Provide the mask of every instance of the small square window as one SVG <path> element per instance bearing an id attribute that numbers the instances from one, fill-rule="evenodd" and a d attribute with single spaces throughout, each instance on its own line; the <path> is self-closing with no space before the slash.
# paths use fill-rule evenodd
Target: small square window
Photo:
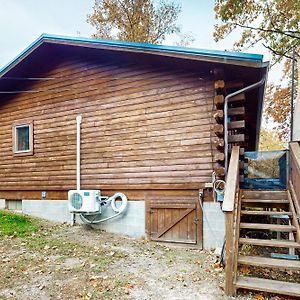
<path id="1" fill-rule="evenodd" d="M 17 124 L 13 126 L 13 150 L 14 154 L 19 155 L 32 155 L 33 153 L 33 127 L 32 123 L 28 123 L 24 124 Z"/>

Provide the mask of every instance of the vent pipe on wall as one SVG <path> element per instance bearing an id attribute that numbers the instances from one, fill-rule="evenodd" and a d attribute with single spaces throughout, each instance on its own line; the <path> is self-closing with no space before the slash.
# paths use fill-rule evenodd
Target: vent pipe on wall
<path id="1" fill-rule="evenodd" d="M 77 127 L 76 136 L 76 171 L 77 169 L 76 176 L 76 189 L 79 190 L 80 190 L 80 142 L 81 144 L 80 135 L 80 127 L 82 119 L 82 116 L 80 115 L 79 114 L 76 118 L 76 129 Z"/>

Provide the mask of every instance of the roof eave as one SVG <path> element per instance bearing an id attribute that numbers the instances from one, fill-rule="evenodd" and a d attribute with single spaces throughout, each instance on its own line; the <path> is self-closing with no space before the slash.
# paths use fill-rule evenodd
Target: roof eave
<path id="1" fill-rule="evenodd" d="M 18 56 L 6 65 L 0 70 L 0 78 L 15 66 L 23 60 L 43 43 L 50 43 L 64 45 L 76 46 L 115 51 L 120 51 L 151 54 L 154 55 L 172 57 L 191 60 L 209 62 L 213 63 L 226 64 L 256 68 L 261 68 L 265 66 L 265 63 L 260 60 L 260 56 L 248 54 L 244 55 L 230 52 L 226 52 L 226 56 L 223 51 L 214 51 L 167 46 L 125 42 L 117 41 L 108 41 L 84 38 L 75 38 L 53 35 L 43 34 L 18 55 Z"/>

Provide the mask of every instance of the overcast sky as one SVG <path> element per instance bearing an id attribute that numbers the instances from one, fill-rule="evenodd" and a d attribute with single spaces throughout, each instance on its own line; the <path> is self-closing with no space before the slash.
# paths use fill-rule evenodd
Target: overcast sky
<path id="1" fill-rule="evenodd" d="M 86 22 L 87 17 L 93 10 L 94 0 L 0 0 L 0 68 L 3 67 L 43 33 L 55 34 L 62 35 L 90 37 L 95 31 L 93 27 Z M 179 22 L 182 26 L 182 32 L 192 32 L 195 38 L 195 42 L 190 46 L 192 47 L 208 49 L 231 50 L 234 41 L 234 37 L 230 37 L 224 41 L 217 43 L 214 42 L 212 34 L 215 22 L 213 8 L 214 4 L 214 0 L 182 0 L 182 12 L 180 16 Z M 264 49 L 259 47 L 247 52 L 266 54 Z M 166 40 L 165 44 L 174 44 L 174 38 Z M 264 60 L 269 59 L 268 54 Z"/>

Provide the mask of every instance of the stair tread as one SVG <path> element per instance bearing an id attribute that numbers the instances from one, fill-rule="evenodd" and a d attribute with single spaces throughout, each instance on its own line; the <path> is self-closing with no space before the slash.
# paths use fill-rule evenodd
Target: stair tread
<path id="1" fill-rule="evenodd" d="M 284 215 L 291 216 L 292 214 L 291 212 L 279 211 L 267 211 L 251 210 L 241 210 L 241 214 L 246 215 L 258 215 L 275 216 L 279 216 Z"/>
<path id="2" fill-rule="evenodd" d="M 266 291 L 264 292 L 283 294 L 293 296 L 300 296 L 300 284 L 282 281 L 281 281 L 251 277 L 239 276 L 236 283 L 236 287 L 238 288 L 242 288 L 260 291 Z"/>
<path id="3" fill-rule="evenodd" d="M 242 194 L 244 198 L 253 199 L 278 199 L 276 200 L 285 199 L 286 201 L 287 197 L 287 193 L 286 191 L 262 190 L 244 190 L 243 189 Z"/>
<path id="4" fill-rule="evenodd" d="M 298 260 L 293 260 L 281 259 L 264 257 L 254 256 L 239 256 L 238 259 L 238 263 L 240 264 L 256 266 L 267 267 L 290 269 L 296 270 L 294 269 L 300 269 L 300 261 Z"/>
<path id="5" fill-rule="evenodd" d="M 292 241 L 284 240 L 273 240 L 259 239 L 241 238 L 239 239 L 239 243 L 244 244 L 249 244 L 261 246 L 279 247 L 284 248 L 300 248 L 300 244 L 296 242 Z"/>
<path id="6" fill-rule="evenodd" d="M 232 121 L 229 123 L 228 124 L 228 128 L 229 130 L 236 129 L 244 129 L 245 127 L 245 120 L 241 120 L 237 121 Z"/>
<path id="7" fill-rule="evenodd" d="M 245 107 L 243 106 L 238 106 L 240 107 L 229 108 L 228 111 L 228 116 L 244 115 L 245 113 Z"/>
<path id="8" fill-rule="evenodd" d="M 246 223 L 242 222 L 241 224 L 240 222 L 240 228 L 255 229 L 263 229 L 277 231 L 286 231 L 284 232 L 291 231 L 296 231 L 296 227 L 291 225 L 282 225 L 274 224 L 256 223 Z"/>
<path id="9" fill-rule="evenodd" d="M 245 203 L 275 203 L 273 204 L 280 203 L 289 203 L 289 200 L 282 200 L 284 199 L 280 200 L 276 199 L 277 200 L 267 199 L 247 199 L 249 198 L 245 199 L 246 198 L 242 199 L 242 202 Z"/>

